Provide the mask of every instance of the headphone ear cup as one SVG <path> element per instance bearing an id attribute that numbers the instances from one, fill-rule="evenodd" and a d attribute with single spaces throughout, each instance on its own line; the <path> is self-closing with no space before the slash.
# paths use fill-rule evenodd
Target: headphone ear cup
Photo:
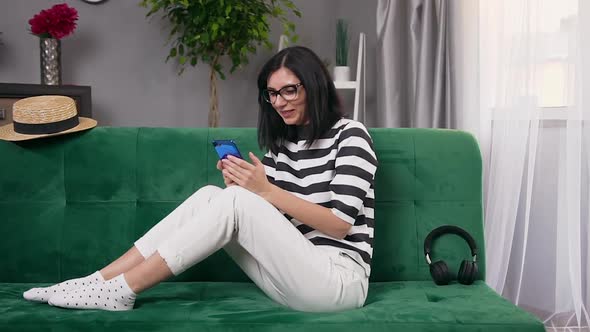
<path id="1" fill-rule="evenodd" d="M 447 285 L 450 281 L 450 276 L 447 264 L 443 261 L 437 261 L 430 265 L 430 273 L 434 281 L 437 285 Z"/>
<path id="2" fill-rule="evenodd" d="M 478 262 L 470 262 L 472 266 L 471 279 L 471 283 L 475 282 L 479 274 L 479 269 L 477 263 Z"/>
<path id="3" fill-rule="evenodd" d="M 474 261 L 463 260 L 460 267 L 458 274 L 457 279 L 461 284 L 468 285 L 472 284 L 475 280 L 477 276 L 478 272 L 478 268 L 477 263 L 473 262 Z"/>

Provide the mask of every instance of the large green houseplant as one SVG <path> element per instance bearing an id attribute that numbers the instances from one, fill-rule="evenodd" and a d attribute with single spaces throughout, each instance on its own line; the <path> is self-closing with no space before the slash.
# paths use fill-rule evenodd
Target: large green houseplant
<path id="1" fill-rule="evenodd" d="M 288 18 L 289 11 L 301 18 L 301 14 L 291 0 L 142 0 L 141 5 L 149 9 L 148 17 L 161 12 L 171 25 L 170 40 L 170 51 L 166 59 L 176 58 L 180 66 L 179 75 L 183 72 L 187 65 L 195 66 L 199 62 L 208 64 L 210 68 L 210 98 L 209 127 L 217 127 L 219 117 L 216 79 L 218 74 L 221 79 L 225 79 L 226 70 L 221 63 L 222 58 L 226 56 L 231 60 L 230 74 L 241 66 L 248 63 L 248 55 L 256 52 L 258 46 L 263 45 L 271 50 L 272 44 L 269 39 L 270 25 L 269 19 L 277 19 L 281 22 L 284 34 L 288 36 L 292 41 L 296 41 L 295 26 Z"/>

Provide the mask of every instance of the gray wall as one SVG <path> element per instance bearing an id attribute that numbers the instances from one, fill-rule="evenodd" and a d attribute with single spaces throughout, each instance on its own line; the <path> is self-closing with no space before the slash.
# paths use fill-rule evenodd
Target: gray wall
<path id="1" fill-rule="evenodd" d="M 92 85 L 93 116 L 102 125 L 123 126 L 207 127 L 209 79 L 208 66 L 201 64 L 194 68 L 189 67 L 182 76 L 178 76 L 174 61 L 164 62 L 168 49 L 165 43 L 169 29 L 164 21 L 156 17 L 148 20 L 145 16 L 147 10 L 139 6 L 139 0 L 110 0 L 100 5 L 91 5 L 79 0 L 65 0 L 68 5 L 75 7 L 79 13 L 78 27 L 74 34 L 62 40 L 63 84 Z M 341 17 L 350 19 L 353 36 L 350 51 L 351 69 L 355 71 L 359 32 L 366 32 L 369 55 L 367 63 L 367 88 L 373 90 L 375 42 L 375 16 L 377 0 L 294 0 L 304 17 L 295 21 L 300 39 L 299 44 L 310 47 L 322 58 L 327 58 L 334 64 L 335 32 L 336 19 Z M 28 1 L 18 0 L 0 0 L 0 28 L 4 45 L 0 47 L 0 82 L 15 83 L 39 83 L 39 55 L 38 38 L 28 33 L 28 19 L 41 10 L 65 1 L 43 0 Z M 220 97 L 220 126 L 231 127 L 255 126 L 257 117 L 256 82 L 257 72 L 273 52 L 261 48 L 258 53 L 250 57 L 250 64 L 218 84 L 218 93 Z M 343 91 L 342 95 L 352 114 L 353 93 L 349 91 Z M 271 40 L 276 44 L 281 30 L 274 23 Z M 368 92 L 368 110 L 374 103 L 374 96 Z"/>

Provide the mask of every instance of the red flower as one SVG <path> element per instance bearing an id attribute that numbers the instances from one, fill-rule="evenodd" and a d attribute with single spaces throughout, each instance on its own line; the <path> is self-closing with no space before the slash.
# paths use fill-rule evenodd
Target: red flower
<path id="1" fill-rule="evenodd" d="M 66 3 L 55 5 L 49 9 L 43 10 L 39 13 L 29 20 L 32 34 L 36 35 L 40 37 L 60 39 L 69 35 L 76 29 L 76 22 L 78 19 L 78 14 L 77 9 L 70 7 Z"/>

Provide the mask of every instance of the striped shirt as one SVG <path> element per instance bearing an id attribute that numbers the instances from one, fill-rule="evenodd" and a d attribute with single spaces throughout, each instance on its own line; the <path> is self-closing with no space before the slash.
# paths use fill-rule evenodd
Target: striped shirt
<path id="1" fill-rule="evenodd" d="M 286 214 L 285 215 L 300 232 L 315 245 L 326 245 L 336 247 L 362 265 L 369 277 L 373 250 L 374 228 L 374 177 L 378 163 L 374 151 L 371 137 L 362 123 L 348 119 L 341 119 L 309 147 L 306 147 L 305 135 L 300 130 L 297 139 L 285 142 L 277 151 L 269 150 L 262 160 L 266 174 L 270 182 L 298 197 L 330 209 L 336 216 L 353 225 L 344 239 L 334 238 L 311 227 Z"/>

